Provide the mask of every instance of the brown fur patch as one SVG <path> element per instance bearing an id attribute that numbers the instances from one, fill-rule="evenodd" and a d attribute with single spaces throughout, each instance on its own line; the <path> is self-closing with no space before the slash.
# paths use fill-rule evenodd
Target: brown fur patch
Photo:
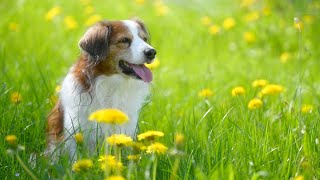
<path id="1" fill-rule="evenodd" d="M 58 142 L 62 140 L 63 138 L 62 131 L 63 133 L 63 108 L 62 108 L 60 100 L 59 100 L 54 107 L 48 117 L 47 126 L 47 131 L 46 129 L 47 135 L 48 140 L 47 138 L 48 143 L 54 142 Z"/>

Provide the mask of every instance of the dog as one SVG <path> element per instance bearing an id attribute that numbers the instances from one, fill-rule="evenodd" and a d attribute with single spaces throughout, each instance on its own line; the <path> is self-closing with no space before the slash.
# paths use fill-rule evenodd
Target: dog
<path id="1" fill-rule="evenodd" d="M 69 150 L 70 155 L 74 154 L 76 148 L 76 144 L 73 135 L 81 130 L 89 139 L 89 146 L 94 146 L 96 142 L 96 135 L 103 137 L 111 132 L 111 127 L 106 125 L 88 121 L 88 116 L 93 112 L 100 109 L 111 108 L 115 108 L 120 110 L 129 116 L 129 123 L 116 127 L 116 133 L 121 133 L 134 137 L 137 125 L 139 112 L 146 98 L 149 94 L 149 85 L 153 78 L 152 72 L 143 64 L 148 63 L 152 63 L 155 58 L 156 50 L 149 43 L 149 34 L 147 29 L 143 22 L 137 19 L 132 20 L 110 21 L 102 21 L 98 22 L 87 30 L 79 42 L 81 53 L 76 63 L 70 69 L 61 86 L 61 90 L 59 94 L 59 99 L 48 117 L 47 126 L 47 133 L 48 145 L 46 150 L 46 154 L 53 153 L 58 143 L 65 141 L 65 145 Z"/>

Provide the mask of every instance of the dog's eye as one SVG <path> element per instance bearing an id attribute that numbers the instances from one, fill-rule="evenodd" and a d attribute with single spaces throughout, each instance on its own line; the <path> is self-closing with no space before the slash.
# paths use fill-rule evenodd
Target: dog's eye
<path id="1" fill-rule="evenodd" d="M 143 39 L 143 41 L 147 42 L 149 40 L 147 39 L 149 38 L 145 37 L 141 39 Z"/>
<path id="2" fill-rule="evenodd" d="M 123 38 L 119 40 L 118 43 L 121 43 L 130 45 L 131 43 L 131 39 L 127 38 Z"/>

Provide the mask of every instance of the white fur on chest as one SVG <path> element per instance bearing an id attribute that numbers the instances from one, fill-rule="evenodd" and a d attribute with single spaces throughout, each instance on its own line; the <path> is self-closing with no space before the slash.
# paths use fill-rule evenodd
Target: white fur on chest
<path id="1" fill-rule="evenodd" d="M 96 123 L 88 120 L 88 116 L 93 112 L 100 109 L 111 108 L 116 108 L 121 110 L 129 116 L 129 123 L 116 127 L 116 133 L 123 133 L 132 136 L 134 136 L 138 120 L 138 114 L 148 94 L 148 83 L 130 78 L 123 77 L 122 75 L 102 76 L 97 77 L 92 88 L 91 95 L 87 92 L 82 92 L 82 87 L 76 80 L 73 74 L 69 73 L 63 82 L 60 96 L 64 112 L 64 120 L 65 136 L 67 138 L 77 132 L 81 129 L 81 132 L 90 131 L 97 127 Z M 103 124 L 99 126 L 98 135 L 102 135 L 104 136 L 111 131 L 111 126 Z M 90 133 L 92 136 L 97 134 L 95 130 L 93 131 L 96 133 Z M 90 137 L 90 139 L 95 139 L 95 137 Z"/>

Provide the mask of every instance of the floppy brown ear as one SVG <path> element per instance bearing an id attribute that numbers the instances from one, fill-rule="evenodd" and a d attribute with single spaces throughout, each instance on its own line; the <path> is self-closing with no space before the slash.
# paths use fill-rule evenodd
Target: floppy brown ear
<path id="1" fill-rule="evenodd" d="M 111 30 L 109 26 L 105 24 L 101 23 L 98 23 L 87 30 L 87 31 L 81 39 L 80 39 L 79 43 L 79 47 L 90 56 L 90 59 L 99 60 L 105 59 L 107 55 L 108 51 L 108 46 L 109 36 L 111 32 Z"/>

